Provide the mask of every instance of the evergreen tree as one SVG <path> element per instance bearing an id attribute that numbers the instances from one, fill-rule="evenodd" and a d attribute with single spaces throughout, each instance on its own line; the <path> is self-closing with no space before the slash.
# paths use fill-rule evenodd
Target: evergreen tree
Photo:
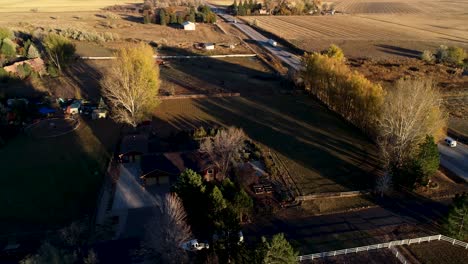
<path id="1" fill-rule="evenodd" d="M 187 199 L 191 199 L 194 195 L 205 192 L 205 187 L 203 184 L 201 175 L 190 169 L 186 169 L 178 178 L 176 184 L 172 187 L 172 191 L 176 192 L 184 201 Z"/>
<path id="2" fill-rule="evenodd" d="M 256 251 L 256 263 L 272 263 L 293 264 L 297 263 L 297 257 L 298 253 L 294 250 L 287 240 L 285 239 L 284 234 L 280 233 L 273 236 L 272 240 L 268 241 L 265 237 L 262 237 L 262 241 Z"/>
<path id="3" fill-rule="evenodd" d="M 445 227 L 446 233 L 451 237 L 464 241 L 468 240 L 468 193 L 464 193 L 461 195 L 456 195 L 446 220 Z"/>
<path id="4" fill-rule="evenodd" d="M 253 0 L 249 0 L 248 4 L 248 8 L 251 12 L 254 8 L 254 4 Z"/>
<path id="5" fill-rule="evenodd" d="M 159 24 L 165 26 L 167 25 L 166 15 L 166 11 L 164 9 L 160 9 L 159 14 Z"/>
<path id="6" fill-rule="evenodd" d="M 184 21 L 184 15 L 182 14 L 177 14 L 177 23 L 181 25 Z"/>
<path id="7" fill-rule="evenodd" d="M 197 21 L 196 20 L 196 12 L 194 7 L 191 7 L 190 10 L 188 17 L 188 21 L 193 22 Z"/>
<path id="8" fill-rule="evenodd" d="M 232 6 L 232 11 L 234 15 L 237 15 L 238 13 L 238 7 L 237 0 L 234 0 L 234 2 Z"/>
<path id="9" fill-rule="evenodd" d="M 431 176 L 435 174 L 439 167 L 440 159 L 439 152 L 436 144 L 432 136 L 427 135 L 424 142 L 420 144 L 419 148 L 419 152 L 414 161 L 414 165 L 416 176 L 416 181 L 423 185 L 427 185 L 429 181 Z"/>
<path id="10" fill-rule="evenodd" d="M 219 213 L 220 212 L 226 208 L 227 206 L 226 200 L 224 198 L 222 193 L 218 187 L 216 186 L 215 186 L 209 196 L 211 202 L 212 210 L 215 214 Z"/>

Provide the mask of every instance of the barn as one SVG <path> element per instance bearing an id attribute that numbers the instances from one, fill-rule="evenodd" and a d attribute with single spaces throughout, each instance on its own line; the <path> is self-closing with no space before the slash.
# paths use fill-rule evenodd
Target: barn
<path id="1" fill-rule="evenodd" d="M 196 30 L 196 26 L 195 23 L 188 21 L 182 23 L 183 29 L 188 31 L 192 31 Z"/>

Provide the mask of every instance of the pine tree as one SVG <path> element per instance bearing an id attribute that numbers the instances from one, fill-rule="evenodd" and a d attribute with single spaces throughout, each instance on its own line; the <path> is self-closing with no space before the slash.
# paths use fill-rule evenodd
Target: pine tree
<path id="1" fill-rule="evenodd" d="M 175 13 L 171 13 L 170 16 L 170 24 L 177 24 L 177 15 Z"/>
<path id="2" fill-rule="evenodd" d="M 280 233 L 273 236 L 272 240 L 268 241 L 265 237 L 262 237 L 262 241 L 260 245 L 256 251 L 256 259 L 257 263 L 274 263 L 293 264 L 297 263 L 297 257 L 298 253 L 294 251 L 294 250 L 287 240 L 285 239 L 284 234 Z"/>
<path id="3" fill-rule="evenodd" d="M 454 238 L 465 241 L 468 240 L 468 193 L 463 193 L 462 195 L 458 195 L 454 198 L 453 203 L 448 215 L 445 226 L 446 231 L 448 235 Z"/>
<path id="4" fill-rule="evenodd" d="M 419 153 L 415 159 L 414 164 L 416 176 L 416 181 L 423 185 L 427 185 L 429 181 L 431 176 L 435 174 L 439 167 L 440 159 L 439 152 L 436 144 L 432 136 L 426 135 L 425 141 L 419 145 Z"/>

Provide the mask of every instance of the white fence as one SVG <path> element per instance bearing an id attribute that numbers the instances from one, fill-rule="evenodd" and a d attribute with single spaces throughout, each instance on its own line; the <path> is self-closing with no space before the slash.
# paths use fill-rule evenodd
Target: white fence
<path id="1" fill-rule="evenodd" d="M 244 58 L 255 57 L 258 55 L 256 54 L 227 54 L 223 55 L 154 55 L 153 58 L 158 59 L 194 59 L 213 58 Z M 104 57 L 82 56 L 81 55 L 80 59 L 87 60 L 115 60 L 117 57 L 112 56 Z"/>
<path id="2" fill-rule="evenodd" d="M 454 245 L 461 246 L 468 250 L 468 243 L 461 241 L 442 235 L 436 235 L 432 236 L 429 236 L 410 239 L 406 239 L 377 244 L 370 245 L 359 247 L 338 250 L 318 253 L 300 256 L 298 257 L 298 261 L 311 260 L 319 258 L 331 257 L 346 254 L 355 253 L 372 250 L 387 248 L 391 248 L 395 246 L 408 245 L 416 243 L 427 242 L 438 240 L 446 241 Z"/>

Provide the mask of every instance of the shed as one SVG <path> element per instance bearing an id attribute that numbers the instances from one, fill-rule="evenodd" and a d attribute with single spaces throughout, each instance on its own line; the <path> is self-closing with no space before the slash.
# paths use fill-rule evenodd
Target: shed
<path id="1" fill-rule="evenodd" d="M 196 29 L 196 27 L 195 23 L 188 21 L 186 21 L 182 23 L 182 25 L 184 29 L 184 30 L 188 30 L 192 31 Z"/>
<path id="2" fill-rule="evenodd" d="M 202 45 L 205 50 L 214 50 L 215 48 L 215 44 L 213 43 L 203 43 Z"/>

